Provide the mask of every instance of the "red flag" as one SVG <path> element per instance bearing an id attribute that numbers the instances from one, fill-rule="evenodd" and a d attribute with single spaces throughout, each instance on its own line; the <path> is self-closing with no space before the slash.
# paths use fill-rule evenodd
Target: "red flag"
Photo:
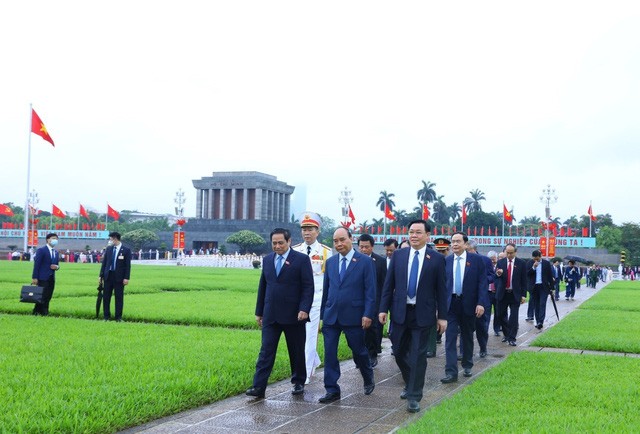
<path id="1" fill-rule="evenodd" d="M 383 228 L 380 226 L 378 226 L 377 229 L 377 231 L 379 234 L 383 232 Z"/>
<path id="2" fill-rule="evenodd" d="M 592 212 L 592 207 L 590 203 L 588 210 L 588 214 L 591 220 L 592 221 L 596 221 L 596 217 L 594 216 Z"/>
<path id="3" fill-rule="evenodd" d="M 588 237 L 588 229 L 587 227 L 583 227 L 582 230 L 582 236 L 584 237 Z"/>
<path id="4" fill-rule="evenodd" d="M 85 217 L 87 219 L 89 219 L 89 217 L 87 212 L 85 208 L 80 203 L 80 207 L 79 212 L 80 216 Z"/>
<path id="5" fill-rule="evenodd" d="M 390 233 L 392 236 L 395 232 L 395 228 L 394 226 L 390 226 Z"/>
<path id="6" fill-rule="evenodd" d="M 385 204 L 385 211 L 384 209 L 385 217 L 388 218 L 390 220 L 395 221 L 396 219 L 391 210 L 387 204 Z"/>
<path id="7" fill-rule="evenodd" d="M 506 205 L 503 204 L 503 216 L 504 220 L 510 223 L 513 221 L 513 215 L 507 210 Z"/>
<path id="8" fill-rule="evenodd" d="M 463 203 L 462 208 L 462 215 L 461 220 L 462 224 L 466 224 L 467 219 L 467 215 L 465 206 Z"/>
<path id="9" fill-rule="evenodd" d="M 356 220 L 353 212 L 349 204 L 348 207 L 348 215 L 351 220 L 351 224 L 355 226 Z"/>
<path id="10" fill-rule="evenodd" d="M 428 220 L 430 214 L 429 211 L 427 204 L 423 204 L 422 207 L 422 219 L 426 221 L 427 220 Z"/>
<path id="11" fill-rule="evenodd" d="M 0 204 L 0 215 L 2 215 L 10 217 L 14 216 L 14 214 L 10 207 L 4 204 Z"/>
<path id="12" fill-rule="evenodd" d="M 115 220 L 119 220 L 119 213 L 108 204 L 107 203 L 108 208 L 107 213 L 108 216 L 113 218 Z"/>
<path id="13" fill-rule="evenodd" d="M 37 134 L 45 140 L 49 142 L 55 147 L 55 145 L 44 124 L 39 117 L 36 112 L 32 108 L 32 133 Z"/>
<path id="14" fill-rule="evenodd" d="M 56 206 L 57 205 L 52 204 L 52 215 L 61 218 L 65 218 L 66 216 L 64 212 Z"/>

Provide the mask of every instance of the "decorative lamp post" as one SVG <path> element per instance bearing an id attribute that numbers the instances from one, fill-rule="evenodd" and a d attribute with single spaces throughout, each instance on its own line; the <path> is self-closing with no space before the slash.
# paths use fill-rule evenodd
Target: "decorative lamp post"
<path id="1" fill-rule="evenodd" d="M 174 201 L 176 204 L 175 210 L 177 218 L 176 224 L 178 225 L 177 253 L 178 257 L 183 253 L 183 249 L 181 246 L 181 227 L 187 222 L 184 218 L 184 210 L 183 206 L 186 201 L 185 197 L 185 193 L 180 188 L 176 194 Z"/>
<path id="2" fill-rule="evenodd" d="M 31 230 L 36 231 L 36 227 L 37 221 L 35 217 L 40 212 L 37 208 L 37 204 L 39 203 L 38 193 L 33 189 L 28 196 L 28 203 L 30 208 L 31 222 Z M 33 236 L 34 232 L 31 232 L 32 236 L 31 235 L 30 242 L 31 240 L 30 246 L 37 247 L 37 243 L 35 235 Z M 29 235 L 29 225 L 26 229 Z"/>
<path id="3" fill-rule="evenodd" d="M 554 188 L 553 189 L 549 183 L 542 191 L 542 193 L 539 199 L 545 206 L 545 220 L 546 224 L 545 229 L 546 244 L 546 248 L 547 258 L 550 256 L 548 254 L 549 250 L 549 224 L 551 220 L 550 205 L 557 203 L 558 197 Z"/>
<path id="4" fill-rule="evenodd" d="M 353 202 L 353 198 L 351 190 L 350 191 L 346 185 L 343 191 L 341 191 L 338 200 L 342 205 L 343 226 L 348 227 L 349 221 L 349 205 Z"/>

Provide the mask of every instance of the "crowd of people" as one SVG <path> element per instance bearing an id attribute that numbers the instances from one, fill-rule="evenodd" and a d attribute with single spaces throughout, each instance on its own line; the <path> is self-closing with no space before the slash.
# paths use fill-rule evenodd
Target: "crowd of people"
<path id="1" fill-rule="evenodd" d="M 375 240 L 365 233 L 355 242 L 348 228 L 338 228 L 332 236 L 336 255 L 332 249 L 317 242 L 320 231 L 320 218 L 314 213 L 306 213 L 301 222 L 303 243 L 291 247 L 291 235 L 287 229 L 277 228 L 270 235 L 273 251 L 263 259 L 255 313 L 257 322 L 262 330 L 262 341 L 252 385 L 245 394 L 259 398 L 264 397 L 281 334 L 285 334 L 291 365 L 292 395 L 302 395 L 320 362 L 316 348 L 319 323 L 324 337 L 324 393 L 319 403 L 328 403 L 341 399 L 340 372 L 337 351 L 340 334 L 344 335 L 363 380 L 363 394 L 368 395 L 374 392 L 377 356 L 381 351 L 383 329 L 387 323 L 394 357 L 406 386 L 399 398 L 407 400 L 407 412 L 417 412 L 422 398 L 428 359 L 436 356 L 436 345 L 445 338 L 445 371 L 441 383 L 456 383 L 460 371 L 466 378 L 473 375 L 475 339 L 479 347 L 479 357 L 486 357 L 492 310 L 494 336 L 501 336 L 505 345 L 516 346 L 519 324 L 519 309 L 528 300 L 526 321 L 534 321 L 537 329 L 544 328 L 548 299 L 558 300 L 561 280 L 566 283 L 565 299 L 571 302 L 582 277 L 586 275 L 589 286 L 612 279 L 612 270 L 597 265 L 580 269 L 573 260 L 564 265 L 558 260 L 552 263 L 535 250 L 529 258 L 519 258 L 516 244 L 507 244 L 501 252 L 490 251 L 484 256 L 477 251 L 477 243 L 462 232 L 456 232 L 449 238 L 439 238 L 430 243 L 430 226 L 425 220 L 415 220 L 408 225 L 408 240 L 387 239 L 384 243 L 385 257 L 373 253 Z"/>

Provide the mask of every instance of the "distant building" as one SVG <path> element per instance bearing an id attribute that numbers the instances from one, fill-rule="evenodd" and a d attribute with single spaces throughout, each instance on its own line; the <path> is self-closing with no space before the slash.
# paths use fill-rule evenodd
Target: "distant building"
<path id="1" fill-rule="evenodd" d="M 229 235 L 241 230 L 250 230 L 260 234 L 267 240 L 271 231 L 276 227 L 284 227 L 290 229 L 295 239 L 300 238 L 299 227 L 290 223 L 291 213 L 291 196 L 295 188 L 271 175 L 253 171 L 242 171 L 238 172 L 213 172 L 211 176 L 192 181 L 196 191 L 196 218 L 188 220 L 184 227 L 186 249 L 220 249 Z"/>

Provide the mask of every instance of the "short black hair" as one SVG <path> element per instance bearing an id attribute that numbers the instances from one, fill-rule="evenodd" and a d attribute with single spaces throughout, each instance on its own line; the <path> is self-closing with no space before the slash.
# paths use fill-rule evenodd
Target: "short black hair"
<path id="1" fill-rule="evenodd" d="M 532 253 L 532 257 L 540 257 L 542 256 L 540 250 L 534 250 Z"/>
<path id="2" fill-rule="evenodd" d="M 369 234 L 365 234 L 367 233 L 360 235 L 360 236 L 357 243 L 359 246 L 361 241 L 366 242 L 370 242 L 371 246 L 373 246 L 375 245 L 375 241 L 373 237 Z"/>
<path id="3" fill-rule="evenodd" d="M 517 251 L 517 246 L 513 243 L 508 243 L 503 250 L 504 252 L 506 249 L 506 247 L 511 246 L 514 248 L 514 251 Z"/>
<path id="4" fill-rule="evenodd" d="M 289 230 L 285 228 L 275 228 L 270 234 L 270 240 L 272 240 L 273 236 L 276 234 L 280 234 L 284 235 L 285 241 L 289 241 L 291 236 L 291 234 Z"/>
<path id="5" fill-rule="evenodd" d="M 468 240 L 468 235 L 461 231 L 455 231 L 451 236 L 452 239 L 454 235 L 458 234 L 462 235 L 464 243 L 465 241 L 465 244 Z"/>
<path id="6" fill-rule="evenodd" d="M 398 241 L 394 238 L 389 238 L 384 241 L 383 245 L 386 247 L 393 245 L 397 248 L 398 246 Z"/>
<path id="7" fill-rule="evenodd" d="M 429 224 L 426 220 L 421 219 L 417 219 L 410 222 L 407 226 L 408 230 L 414 224 L 423 224 L 426 232 L 431 232 L 431 228 Z"/>
<path id="8" fill-rule="evenodd" d="M 59 236 L 55 233 L 50 233 L 46 235 L 46 240 L 48 240 L 53 237 L 59 238 L 57 237 Z"/>
<path id="9" fill-rule="evenodd" d="M 110 237 L 108 238 L 114 238 L 118 240 L 121 240 L 121 234 L 118 232 L 113 231 L 115 232 L 110 232 L 108 236 Z"/>

